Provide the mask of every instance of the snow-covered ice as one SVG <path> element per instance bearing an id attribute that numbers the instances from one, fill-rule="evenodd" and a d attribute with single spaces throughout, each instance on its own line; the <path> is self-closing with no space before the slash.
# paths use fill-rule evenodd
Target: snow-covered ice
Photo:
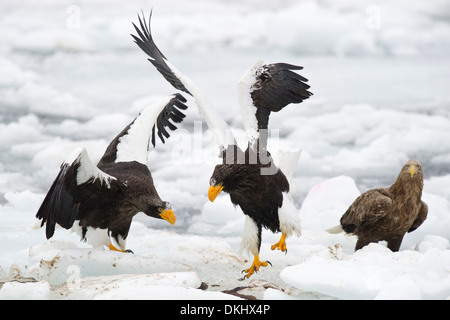
<path id="1" fill-rule="evenodd" d="M 0 9 L 0 299 L 238 299 L 249 295 L 262 299 L 450 299 L 450 144 L 448 137 L 450 127 L 450 5 L 445 1 L 359 1 L 297 0 L 269 1 L 172 0 L 92 1 L 77 2 L 50 0 L 38 2 L 3 0 Z M 58 227 L 49 242 L 34 216 L 66 156 L 74 149 L 83 145 L 94 162 L 100 158 L 109 142 L 144 108 L 174 92 L 131 39 L 132 25 L 141 9 L 146 13 L 153 7 L 152 27 L 155 41 L 170 61 L 201 88 L 233 130 L 233 134 L 242 145 L 246 137 L 239 107 L 236 85 L 243 73 L 257 61 L 291 63 L 305 66 L 301 74 L 309 79 L 313 96 L 302 104 L 290 106 L 271 116 L 269 150 L 301 151 L 298 167 L 292 172 L 293 196 L 302 224 L 302 235 L 287 240 L 288 254 L 269 250 L 280 237 L 264 230 L 260 256 L 273 264 L 243 282 L 241 272 L 251 264 L 251 258 L 238 254 L 244 223 L 242 211 L 232 205 L 227 195 L 221 195 L 211 204 L 207 197 L 210 176 L 217 161 L 217 144 L 197 111 L 194 100 L 188 97 L 187 118 L 166 142 L 149 151 L 148 164 L 161 197 L 170 201 L 178 218 L 174 227 L 139 213 L 133 221 L 127 244 L 134 254 L 124 254 L 90 247 L 70 231 Z M 429 217 L 419 229 L 406 235 L 399 252 L 390 252 L 383 243 L 372 244 L 354 253 L 355 237 L 323 231 L 338 224 L 342 214 L 358 195 L 372 187 L 389 187 L 408 158 L 421 162 L 425 177 L 423 200 L 429 205 Z"/>

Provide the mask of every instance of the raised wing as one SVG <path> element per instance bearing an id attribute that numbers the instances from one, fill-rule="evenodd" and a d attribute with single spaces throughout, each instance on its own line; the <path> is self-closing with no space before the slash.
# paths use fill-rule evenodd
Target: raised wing
<path id="1" fill-rule="evenodd" d="M 136 161 L 146 166 L 148 153 L 150 137 L 152 145 L 155 147 L 156 141 L 156 132 L 162 142 L 165 142 L 164 138 L 168 138 L 170 135 L 166 129 L 175 130 L 178 128 L 170 121 L 177 123 L 181 123 L 185 116 L 180 110 L 186 110 L 187 106 L 184 104 L 186 100 L 182 95 L 177 93 L 146 108 L 111 142 L 100 161 L 101 163 L 116 162 L 123 162 Z"/>
<path id="2" fill-rule="evenodd" d="M 364 224 L 367 225 L 376 221 L 387 215 L 392 210 L 392 200 L 387 189 L 378 188 L 370 190 L 360 195 L 350 206 L 341 218 L 340 223 L 345 232 L 351 233 L 355 228 Z"/>
<path id="3" fill-rule="evenodd" d="M 219 145 L 221 150 L 225 150 L 228 146 L 236 144 L 235 140 L 228 125 L 220 116 L 206 97 L 202 92 L 190 79 L 185 76 L 174 66 L 169 62 L 157 47 L 152 38 L 150 24 L 152 15 L 150 12 L 148 25 L 144 17 L 138 15 L 140 28 L 133 24 L 138 36 L 131 35 L 137 44 L 150 58 L 148 59 L 171 85 L 177 89 L 185 92 L 194 97 L 200 114 L 204 116 L 210 130 L 215 134 L 216 140 Z"/>
<path id="4" fill-rule="evenodd" d="M 60 171 L 53 183 L 42 203 L 35 217 L 42 220 L 41 226 L 46 225 L 46 234 L 47 240 L 53 236 L 56 223 L 67 229 L 73 226 L 74 221 L 80 219 L 85 212 L 107 205 L 111 201 L 113 196 L 111 192 L 104 192 L 105 189 L 113 189 L 118 188 L 119 184 L 116 178 L 107 174 L 96 167 L 90 159 L 85 149 L 80 147 L 74 150 L 61 165 Z"/>
<path id="5" fill-rule="evenodd" d="M 160 50 L 158 48 L 154 42 L 151 33 L 150 25 L 152 14 L 152 10 L 149 15 L 148 26 L 143 13 L 142 18 L 138 15 L 140 30 L 133 22 L 133 25 L 138 35 L 138 37 L 132 34 L 131 35 L 135 41 L 135 42 L 150 58 L 148 59 L 156 68 L 171 85 L 177 89 L 192 95 L 184 85 L 180 79 L 176 76 L 167 63 L 167 60 Z"/>
<path id="6" fill-rule="evenodd" d="M 305 83 L 309 80 L 290 70 L 301 70 L 303 67 L 283 63 L 279 63 L 263 65 L 262 61 L 259 61 L 242 76 L 238 83 L 239 100 L 243 118 L 243 122 L 249 139 L 249 143 L 252 144 L 259 138 L 263 130 L 267 130 L 268 126 L 269 116 L 271 112 L 277 112 L 289 104 L 294 103 L 299 103 L 308 98 L 313 94 L 307 90 L 311 87 Z M 263 146 L 266 146 L 264 140 Z"/>

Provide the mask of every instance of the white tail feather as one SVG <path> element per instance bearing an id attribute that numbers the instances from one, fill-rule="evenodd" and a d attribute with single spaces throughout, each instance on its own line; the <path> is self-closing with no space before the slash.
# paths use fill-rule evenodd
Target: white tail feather
<path id="1" fill-rule="evenodd" d="M 296 168 L 298 164 L 301 152 L 301 150 L 295 152 L 278 150 L 274 158 L 275 165 L 282 171 L 288 180 L 290 185 L 290 191 L 289 193 L 292 197 L 296 193 L 297 187 L 292 183 L 291 179 Z"/>

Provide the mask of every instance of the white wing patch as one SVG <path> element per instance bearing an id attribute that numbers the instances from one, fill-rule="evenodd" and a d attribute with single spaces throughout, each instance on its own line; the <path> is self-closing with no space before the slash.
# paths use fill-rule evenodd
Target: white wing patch
<path id="1" fill-rule="evenodd" d="M 104 185 L 108 188 L 110 188 L 110 184 L 112 180 L 118 180 L 112 176 L 107 174 L 99 169 L 91 160 L 85 148 L 81 147 L 77 147 L 73 152 L 71 152 L 62 165 L 67 165 L 72 166 L 77 163 L 81 164 L 80 165 L 77 171 L 77 176 L 76 178 L 78 186 L 92 179 L 94 183 L 98 178 L 103 186 Z"/>
<path id="2" fill-rule="evenodd" d="M 235 139 L 228 125 L 220 116 L 216 111 L 212 104 L 202 92 L 192 81 L 192 80 L 183 75 L 178 69 L 167 60 L 164 59 L 164 61 L 173 73 L 193 96 L 195 100 L 200 114 L 204 116 L 209 128 L 214 134 L 216 138 L 216 142 L 222 147 L 226 149 L 230 145 L 236 144 Z"/>
<path id="3" fill-rule="evenodd" d="M 117 147 L 116 159 L 115 162 L 125 162 L 136 161 L 147 166 L 148 148 L 152 128 L 156 121 L 159 114 L 162 110 L 170 101 L 175 96 L 169 96 L 169 97 L 158 102 L 144 109 L 138 117 L 134 121 L 125 135 L 120 138 Z"/>
<path id="4" fill-rule="evenodd" d="M 254 85 L 256 82 L 256 78 L 258 71 L 261 67 L 263 65 L 263 61 L 258 61 L 254 66 L 244 73 L 238 82 L 237 86 L 239 103 L 240 104 L 243 123 L 247 134 L 249 143 L 252 145 L 259 137 L 258 123 L 257 122 L 256 113 L 257 109 L 254 105 L 253 100 L 251 96 L 251 92 L 255 89 Z"/>

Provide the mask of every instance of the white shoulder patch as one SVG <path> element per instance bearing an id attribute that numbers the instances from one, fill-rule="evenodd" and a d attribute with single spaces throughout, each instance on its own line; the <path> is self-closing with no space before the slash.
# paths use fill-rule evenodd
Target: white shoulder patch
<path id="1" fill-rule="evenodd" d="M 138 115 L 126 134 L 120 138 L 117 147 L 116 159 L 115 162 L 125 162 L 136 161 L 145 165 L 147 164 L 148 150 L 149 141 L 153 125 L 155 124 L 159 114 L 165 106 L 169 103 L 173 96 L 170 96 L 144 109 L 139 116 Z"/>
<path id="2" fill-rule="evenodd" d="M 110 183 L 112 180 L 116 180 L 116 178 L 112 176 L 107 174 L 99 169 L 91 160 L 85 148 L 79 147 L 72 151 L 66 159 L 63 164 L 71 166 L 78 162 L 80 165 L 77 171 L 77 175 L 76 177 L 77 181 L 77 185 L 80 185 L 93 178 L 93 182 L 98 179 L 100 180 L 101 184 L 107 186 L 105 187 L 110 188 Z"/>

